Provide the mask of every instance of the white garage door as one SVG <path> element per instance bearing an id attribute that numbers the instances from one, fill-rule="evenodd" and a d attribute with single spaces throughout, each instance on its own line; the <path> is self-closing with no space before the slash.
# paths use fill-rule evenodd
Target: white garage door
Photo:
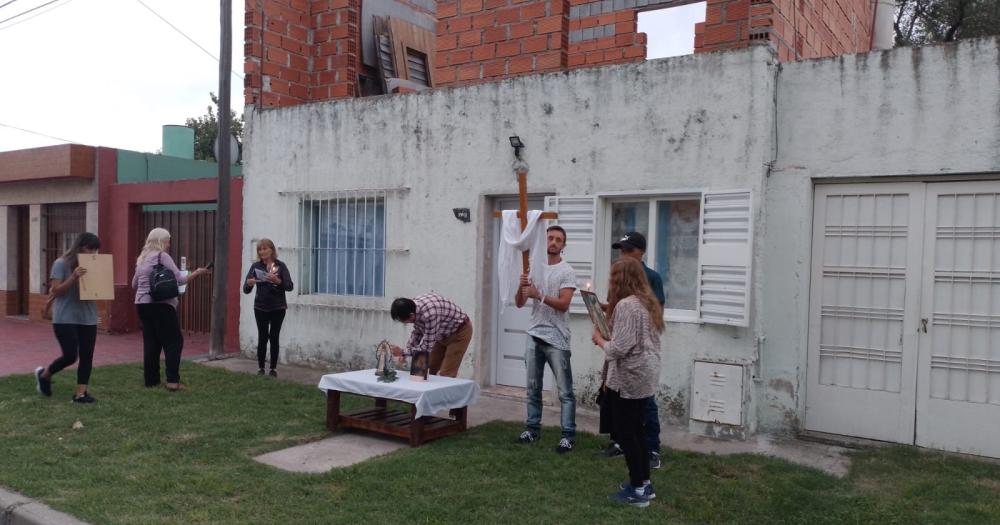
<path id="1" fill-rule="evenodd" d="M 806 417 L 807 429 L 1000 457 L 1000 204 L 1000 182 L 821 185 L 815 189 L 815 202 Z"/>

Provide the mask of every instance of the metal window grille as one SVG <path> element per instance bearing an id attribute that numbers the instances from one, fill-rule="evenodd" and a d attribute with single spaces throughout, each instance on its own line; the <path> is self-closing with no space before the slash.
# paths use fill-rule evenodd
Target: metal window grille
<path id="1" fill-rule="evenodd" d="M 385 294 L 386 240 L 386 190 L 355 190 L 335 193 L 328 197 L 305 196 L 300 199 L 299 214 L 300 239 L 299 270 L 302 280 L 299 293 L 381 297 Z"/>

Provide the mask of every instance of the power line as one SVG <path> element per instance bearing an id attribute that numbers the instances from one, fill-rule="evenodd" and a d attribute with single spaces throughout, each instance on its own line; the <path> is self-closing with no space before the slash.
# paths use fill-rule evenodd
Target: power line
<path id="1" fill-rule="evenodd" d="M 154 10 L 141 0 L 135 0 L 140 4 L 177 32 L 205 53 L 219 63 L 219 58 L 214 55 L 209 51 L 193 39 Z M 235 75 L 242 80 L 245 77 L 231 70 L 232 74 Z"/>
<path id="2" fill-rule="evenodd" d="M 0 123 L 0 127 L 5 127 L 32 134 L 61 141 L 62 142 L 71 143 L 75 143 L 75 141 L 65 139 L 42 133 L 11 125 Z"/>
<path id="3" fill-rule="evenodd" d="M 18 0 L 9 0 L 9 1 L 1 5 L 0 4 L 0 8 L 2 8 L 13 3 L 17 1 Z"/>
<path id="4" fill-rule="evenodd" d="M 54 6 L 49 9 L 36 14 L 32 16 L 16 22 L 10 24 L 4 27 L 0 28 L 0 31 L 8 29 L 18 25 L 29 21 L 37 17 L 69 4 L 72 0 L 68 0 L 61 4 Z M 10 0 L 15 1 L 17 0 Z"/>
<path id="5" fill-rule="evenodd" d="M 41 8 L 59 1 L 60 0 L 50 0 L 50 1 L 35 7 L 22 12 L 18 14 L 3 20 L 0 23 L 1 24 L 19 17 Z"/>

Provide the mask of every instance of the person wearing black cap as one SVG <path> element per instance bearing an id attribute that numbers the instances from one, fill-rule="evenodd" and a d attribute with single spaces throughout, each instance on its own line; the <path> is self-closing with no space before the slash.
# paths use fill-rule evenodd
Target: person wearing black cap
<path id="1" fill-rule="evenodd" d="M 648 267 L 643 260 L 647 245 L 646 239 L 640 232 L 627 232 L 620 239 L 612 244 L 612 248 L 619 250 L 622 256 L 634 258 L 641 262 L 651 289 L 661 306 L 665 306 L 665 298 L 662 278 L 656 271 Z M 654 396 L 650 396 L 643 407 L 644 419 L 643 424 L 645 435 L 646 446 L 650 453 L 650 468 L 659 469 L 661 465 L 660 450 L 660 428 L 658 408 Z M 604 451 L 605 455 L 612 457 L 618 456 L 624 453 L 611 431 L 613 414 L 602 403 L 600 431 L 608 430 L 612 441 Z"/>
<path id="2" fill-rule="evenodd" d="M 612 244 L 612 248 L 620 250 L 621 255 L 634 258 L 642 262 L 645 273 L 653 293 L 661 305 L 665 307 L 665 297 L 663 289 L 663 282 L 661 276 L 654 270 L 648 267 L 643 260 L 647 245 L 645 237 L 641 234 L 637 232 L 628 232 L 618 241 Z"/>

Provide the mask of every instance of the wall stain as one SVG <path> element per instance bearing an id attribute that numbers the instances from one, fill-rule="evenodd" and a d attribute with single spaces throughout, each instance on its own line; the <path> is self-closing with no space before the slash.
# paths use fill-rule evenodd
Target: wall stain
<path id="1" fill-rule="evenodd" d="M 788 394 L 789 397 L 793 399 L 795 398 L 795 388 L 793 384 L 789 381 L 785 379 L 777 378 L 772 380 L 767 384 L 772 389 L 778 391 L 782 391 Z"/>

